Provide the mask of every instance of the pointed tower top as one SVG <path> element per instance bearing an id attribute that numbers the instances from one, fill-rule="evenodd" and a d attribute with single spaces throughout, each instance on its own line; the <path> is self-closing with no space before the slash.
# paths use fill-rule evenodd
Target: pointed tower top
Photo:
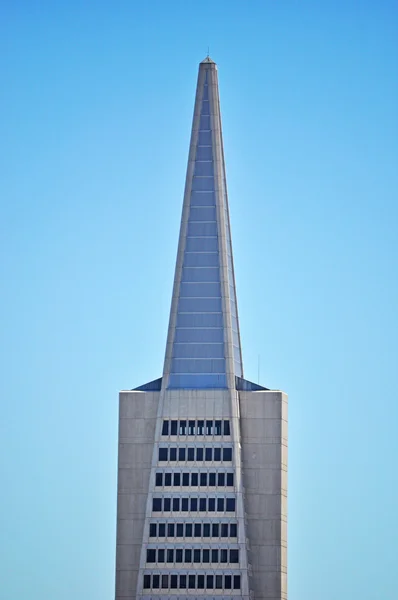
<path id="1" fill-rule="evenodd" d="M 216 64 L 215 61 L 212 60 L 208 54 L 205 59 L 203 61 L 202 60 L 200 64 L 210 63 L 212 64 Z"/>

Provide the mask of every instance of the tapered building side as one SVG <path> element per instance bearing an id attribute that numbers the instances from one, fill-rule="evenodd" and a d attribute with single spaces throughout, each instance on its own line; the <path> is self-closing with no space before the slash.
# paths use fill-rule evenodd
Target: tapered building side
<path id="1" fill-rule="evenodd" d="M 199 65 L 199 70 L 179 241 L 163 376 L 134 390 L 120 392 L 116 575 L 116 600 L 202 599 L 287 600 L 287 397 L 283 392 L 270 390 L 244 379 L 231 239 L 216 64 L 208 57 Z"/>

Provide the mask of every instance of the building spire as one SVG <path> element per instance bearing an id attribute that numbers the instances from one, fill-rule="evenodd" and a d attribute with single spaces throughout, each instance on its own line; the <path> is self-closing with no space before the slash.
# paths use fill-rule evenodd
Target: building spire
<path id="1" fill-rule="evenodd" d="M 180 234 L 162 385 L 163 388 L 205 389 L 210 388 L 235 388 L 235 376 L 243 377 L 242 360 L 229 217 L 216 62 L 208 56 L 200 63 L 185 188 Z"/>

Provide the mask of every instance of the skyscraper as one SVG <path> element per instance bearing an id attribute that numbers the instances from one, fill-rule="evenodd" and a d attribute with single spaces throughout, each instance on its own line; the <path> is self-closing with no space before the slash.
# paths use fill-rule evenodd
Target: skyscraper
<path id="1" fill-rule="evenodd" d="M 176 267 L 164 366 L 162 377 L 132 390 L 120 392 L 116 580 L 116 600 L 172 599 L 179 600 L 198 599 L 286 600 L 287 591 L 287 397 L 283 392 L 273 391 L 244 379 L 231 240 L 216 63 L 208 57 L 200 63 L 197 86 Z"/>

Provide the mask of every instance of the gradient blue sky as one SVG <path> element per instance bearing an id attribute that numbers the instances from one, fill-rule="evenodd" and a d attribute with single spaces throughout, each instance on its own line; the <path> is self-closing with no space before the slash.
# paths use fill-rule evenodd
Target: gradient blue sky
<path id="1" fill-rule="evenodd" d="M 392 600 L 397 597 L 398 479 L 397 475 L 398 251 L 398 6 L 396 1 L 234 1 L 60 2 L 16 0 L 0 4 L 1 91 L 0 95 L 1 305 L 1 389 L 0 600 L 113 600 L 114 583 L 118 392 L 160 376 L 162 369 L 198 63 L 209 52 L 218 64 L 238 295 L 246 377 L 256 380 L 259 354 L 262 384 L 287 391 L 290 399 L 289 600 Z"/>

